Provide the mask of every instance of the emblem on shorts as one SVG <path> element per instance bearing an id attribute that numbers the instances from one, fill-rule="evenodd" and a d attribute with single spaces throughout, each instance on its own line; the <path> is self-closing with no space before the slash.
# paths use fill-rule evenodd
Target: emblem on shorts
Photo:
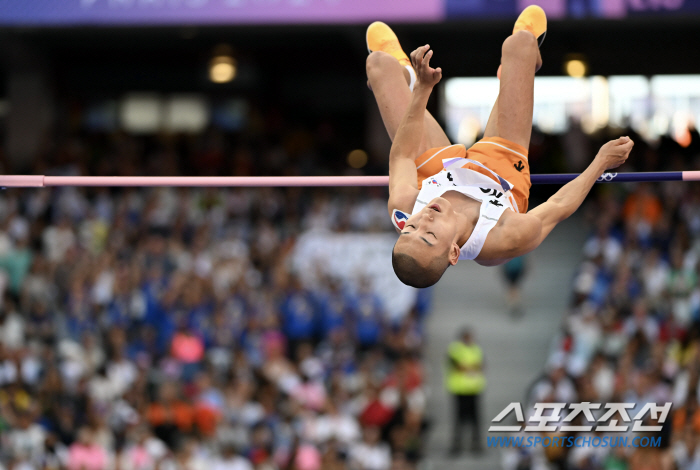
<path id="1" fill-rule="evenodd" d="M 490 200 L 489 202 L 497 207 L 501 207 L 504 205 L 500 203 L 496 200 Z"/>
<path id="2" fill-rule="evenodd" d="M 516 164 L 514 164 L 514 168 L 519 172 L 520 172 L 523 170 L 524 166 L 522 162 L 522 160 L 521 160 Z"/>

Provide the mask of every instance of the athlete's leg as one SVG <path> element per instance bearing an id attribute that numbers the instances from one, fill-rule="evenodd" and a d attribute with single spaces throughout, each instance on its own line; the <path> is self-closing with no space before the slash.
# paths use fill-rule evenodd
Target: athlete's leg
<path id="1" fill-rule="evenodd" d="M 534 78 L 537 64 L 541 63 L 537 41 L 534 35 L 527 31 L 518 31 L 504 41 L 502 52 L 502 65 L 499 95 L 493 110 L 484 137 L 500 137 L 522 146 L 527 149 L 529 145 L 532 127 Z"/>
<path id="2" fill-rule="evenodd" d="M 366 67 L 369 84 L 374 94 L 386 129 L 392 142 L 395 136 L 399 126 L 411 99 L 411 90 L 409 89 L 410 77 L 408 70 L 389 54 L 381 51 L 374 51 L 367 57 Z M 426 110 L 425 117 L 424 135 L 420 149 L 417 149 L 416 156 L 431 148 L 449 146 L 451 144 L 445 133 L 432 115 Z"/>
<path id="3" fill-rule="evenodd" d="M 531 133 L 534 83 L 534 73 L 543 65 L 538 46 L 546 35 L 546 15 L 540 7 L 530 6 L 523 11 L 516 22 L 513 34 L 503 43 L 501 64 L 497 74 L 500 81 L 499 96 L 495 103 L 486 126 L 484 137 L 500 137 L 528 148 Z"/>
<path id="4" fill-rule="evenodd" d="M 497 120 L 498 112 L 498 97 L 493 106 L 486 125 L 484 133 L 484 137 L 489 137 L 498 136 L 498 131 L 497 127 L 498 119 Z"/>

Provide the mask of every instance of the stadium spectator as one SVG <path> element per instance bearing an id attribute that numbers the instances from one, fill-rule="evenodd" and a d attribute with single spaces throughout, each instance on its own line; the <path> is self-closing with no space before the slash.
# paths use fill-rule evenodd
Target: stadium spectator
<path id="1" fill-rule="evenodd" d="M 315 269 L 314 277 L 294 267 L 295 245 L 307 227 L 317 227 L 318 247 L 331 248 L 340 231 L 391 230 L 383 212 L 382 196 L 341 191 L 266 189 L 262 190 L 90 189 L 66 188 L 42 191 L 15 191 L 0 193 L 0 352 L 0 462 L 33 468 L 169 470 L 212 468 L 226 470 L 335 469 L 410 467 L 421 457 L 425 418 L 424 384 L 419 362 L 424 342 L 422 321 L 429 310 L 429 297 L 407 295 L 406 314 L 390 309 L 391 286 L 375 283 L 378 270 Z M 109 174 L 150 174 L 154 158 L 165 164 L 157 172 L 178 175 L 197 154 L 201 172 L 218 171 L 228 156 L 220 134 L 212 133 L 176 157 L 171 143 L 122 134 L 91 149 L 94 158 L 87 162 L 85 152 L 65 153 L 45 170 L 51 174 L 76 174 L 87 170 Z M 270 174 L 270 166 L 256 146 L 235 146 L 234 165 L 241 171 Z M 367 256 L 353 260 L 367 268 L 375 260 Z M 338 223 L 352 200 L 353 216 Z M 277 150 L 281 162 L 288 158 L 283 147 Z"/>
<path id="2" fill-rule="evenodd" d="M 480 422 L 481 406 L 480 397 L 486 387 L 486 382 L 483 371 L 484 361 L 482 350 L 474 340 L 472 330 L 463 328 L 458 338 L 449 345 L 447 356 L 447 368 L 445 381 L 447 390 L 454 398 L 452 445 L 449 452 L 453 456 L 460 455 L 462 448 L 463 434 L 462 430 L 467 423 L 471 426 L 471 452 L 478 452 L 482 450 Z"/>
<path id="3" fill-rule="evenodd" d="M 693 469 L 700 465 L 698 407 L 700 334 L 700 289 L 697 276 L 698 270 L 697 187 L 645 183 L 619 193 L 601 188 L 589 207 L 590 236 L 583 248 L 583 259 L 574 278 L 571 309 L 566 313 L 563 331 L 554 342 L 547 364 L 547 371 L 529 390 L 527 403 L 589 401 L 598 403 L 629 402 L 635 404 L 629 415 L 633 418 L 646 403 L 674 403 L 661 431 L 645 434 L 660 439 L 658 446 L 642 449 L 627 448 L 565 449 L 562 461 L 529 451 L 516 454 L 507 450 L 508 470 L 534 462 L 577 470 L 666 468 Z M 671 163 L 664 155 L 680 151 L 676 144 L 665 139 L 665 146 L 647 148 L 646 170 L 666 170 Z M 698 155 L 695 141 L 691 148 L 682 152 L 686 155 Z M 614 433 L 598 433 L 603 436 L 614 437 Z M 532 414 L 532 407 L 524 413 Z"/>

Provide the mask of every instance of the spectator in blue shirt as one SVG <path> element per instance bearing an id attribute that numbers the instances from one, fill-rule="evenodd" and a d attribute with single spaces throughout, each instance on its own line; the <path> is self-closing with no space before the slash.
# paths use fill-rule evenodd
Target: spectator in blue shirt
<path id="1" fill-rule="evenodd" d="M 319 297 L 319 314 L 320 332 L 322 338 L 327 338 L 330 332 L 336 328 L 341 328 L 345 327 L 347 323 L 348 307 L 348 300 L 341 288 L 340 281 L 333 279 L 328 279 L 327 284 L 327 289 Z"/>
<path id="2" fill-rule="evenodd" d="M 380 299 L 371 289 L 371 285 L 367 279 L 362 279 L 353 307 L 354 333 L 361 349 L 366 350 L 371 348 L 379 343 L 384 329 L 384 314 Z"/>
<path id="3" fill-rule="evenodd" d="M 316 308 L 311 293 L 304 289 L 296 276 L 289 276 L 288 284 L 280 310 L 283 331 L 288 341 L 289 350 L 294 353 L 299 342 L 313 340 L 316 333 Z"/>

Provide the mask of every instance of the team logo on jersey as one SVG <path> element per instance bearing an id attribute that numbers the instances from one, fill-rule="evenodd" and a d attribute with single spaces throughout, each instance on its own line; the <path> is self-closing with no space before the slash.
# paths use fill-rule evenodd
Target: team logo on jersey
<path id="1" fill-rule="evenodd" d="M 400 231 L 404 229 L 405 224 L 409 217 L 409 215 L 399 210 L 394 209 L 392 215 L 392 222 L 396 228 Z"/>

